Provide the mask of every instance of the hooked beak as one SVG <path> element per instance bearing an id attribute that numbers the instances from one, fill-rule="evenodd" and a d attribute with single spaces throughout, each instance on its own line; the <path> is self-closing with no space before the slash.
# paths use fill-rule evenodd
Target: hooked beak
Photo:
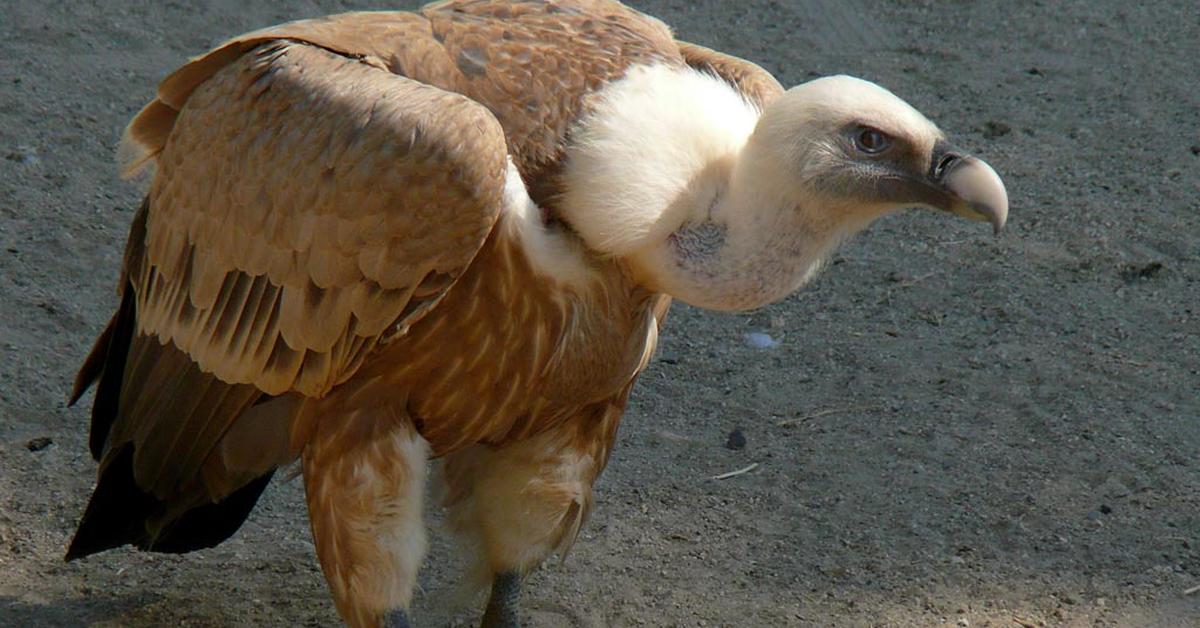
<path id="1" fill-rule="evenodd" d="M 1004 228 L 1008 213 L 1008 199 L 1005 187 L 999 176 L 986 162 L 964 153 L 945 143 L 940 143 L 935 148 L 928 177 L 932 183 L 947 192 L 945 206 L 939 204 L 939 208 L 973 220 L 989 221 L 997 234 Z"/>

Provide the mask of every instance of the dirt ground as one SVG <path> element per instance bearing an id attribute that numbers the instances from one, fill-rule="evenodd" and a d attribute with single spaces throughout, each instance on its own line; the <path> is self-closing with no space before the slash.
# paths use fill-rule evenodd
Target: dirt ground
<path id="1" fill-rule="evenodd" d="M 569 559 L 534 574 L 524 599 L 533 626 L 1200 626 L 1200 127 L 1200 11 L 1193 0 L 1134 3 L 1121 0 L 932 2 L 913 0 L 702 2 L 668 0 L 634 3 L 675 26 L 680 36 L 758 61 L 789 85 L 829 73 L 849 73 L 881 82 L 928 114 L 958 143 L 986 158 L 1004 176 L 1012 199 L 1011 228 L 997 239 L 984 226 L 917 211 L 886 219 L 844 248 L 820 280 L 782 303 L 745 315 L 720 315 L 676 306 L 656 360 L 635 391 L 591 521 Z M 217 549 L 177 557 L 118 550 L 67 565 L 60 559 L 95 478 L 86 448 L 87 409 L 63 404 L 75 369 L 115 304 L 113 286 L 138 190 L 116 180 L 112 154 L 122 128 L 168 70 L 227 36 L 290 19 L 381 5 L 363 2 L 239 0 L 0 1 L 0 626 L 324 626 L 338 623 L 310 545 L 300 483 L 275 481 L 243 530 Z M 420 625 L 470 625 L 477 610 L 452 603 L 463 562 L 440 534 L 427 561 L 415 616 Z M 781 344 L 757 349 L 744 339 L 751 332 L 768 333 Z M 725 447 L 735 427 L 745 435 L 744 449 Z M 753 464 L 753 471 L 721 481 L 710 477 Z"/>

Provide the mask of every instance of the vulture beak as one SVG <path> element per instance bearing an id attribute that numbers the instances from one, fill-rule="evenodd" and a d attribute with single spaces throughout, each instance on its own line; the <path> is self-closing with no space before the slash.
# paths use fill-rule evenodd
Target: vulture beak
<path id="1" fill-rule="evenodd" d="M 945 142 L 939 142 L 934 149 L 928 176 L 930 183 L 945 193 L 936 207 L 970 219 L 990 222 L 997 234 L 1002 230 L 1006 222 L 1008 210 L 1007 192 L 999 176 L 986 162 L 958 150 Z"/>

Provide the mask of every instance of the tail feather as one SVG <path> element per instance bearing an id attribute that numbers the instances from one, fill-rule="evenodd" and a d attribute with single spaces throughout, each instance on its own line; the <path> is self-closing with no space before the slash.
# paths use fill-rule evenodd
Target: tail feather
<path id="1" fill-rule="evenodd" d="M 119 414 L 120 396 L 128 352 L 134 329 L 136 308 L 133 290 L 126 286 L 118 311 L 95 344 L 77 377 L 72 399 L 73 404 L 94 381 L 97 386 L 96 395 L 93 402 L 89 446 L 94 459 L 101 460 L 110 431 Z M 103 351 L 103 361 L 98 355 Z"/>
<path id="2" fill-rule="evenodd" d="M 133 476 L 133 446 L 127 445 L 105 466 L 64 559 L 70 561 L 126 545 L 132 545 L 142 550 L 167 553 L 183 553 L 216 546 L 234 534 L 245 521 L 273 476 L 273 471 L 257 478 L 217 503 L 205 503 L 185 511 L 176 517 L 170 517 L 171 505 L 138 488 Z"/>
<path id="3" fill-rule="evenodd" d="M 113 458 L 102 472 L 77 530 L 71 542 L 65 557 L 68 561 L 128 544 L 137 544 L 145 538 L 146 532 L 142 522 L 154 516 L 161 508 L 160 502 L 138 488 L 132 480 L 133 446 L 127 445 Z"/>
<path id="4" fill-rule="evenodd" d="M 108 352 L 118 320 L 119 312 L 111 320 L 97 339 L 76 376 L 67 406 L 74 406 L 86 391 L 99 379 L 108 356 Z"/>

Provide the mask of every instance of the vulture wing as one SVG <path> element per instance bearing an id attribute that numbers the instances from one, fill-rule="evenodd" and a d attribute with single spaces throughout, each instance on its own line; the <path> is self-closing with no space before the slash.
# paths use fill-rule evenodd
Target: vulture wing
<path id="1" fill-rule="evenodd" d="M 688 65 L 696 69 L 714 74 L 733 86 L 760 109 L 784 91 L 780 83 L 768 72 L 754 63 L 695 44 L 678 41 L 680 51 Z"/>
<path id="2" fill-rule="evenodd" d="M 501 212 L 507 155 L 503 130 L 490 112 L 470 99 L 382 70 L 365 57 L 353 58 L 327 48 L 291 40 L 271 40 L 226 55 L 227 46 L 190 64 L 165 81 L 158 98 L 132 122 L 127 141 L 139 151 L 136 160 L 157 162 L 157 174 L 131 231 L 122 280 L 122 306 L 81 370 L 74 397 L 99 380 L 93 413 L 92 451 L 101 462 L 101 478 L 68 555 L 72 558 L 131 542 L 149 550 L 184 551 L 214 544 L 232 533 L 248 513 L 275 465 L 286 461 L 287 431 L 299 398 L 320 396 L 352 376 L 376 347 L 401 334 L 437 303 L 475 256 Z M 237 429 L 278 429 L 257 452 L 217 445 L 239 416 L 254 412 L 256 425 Z"/>

